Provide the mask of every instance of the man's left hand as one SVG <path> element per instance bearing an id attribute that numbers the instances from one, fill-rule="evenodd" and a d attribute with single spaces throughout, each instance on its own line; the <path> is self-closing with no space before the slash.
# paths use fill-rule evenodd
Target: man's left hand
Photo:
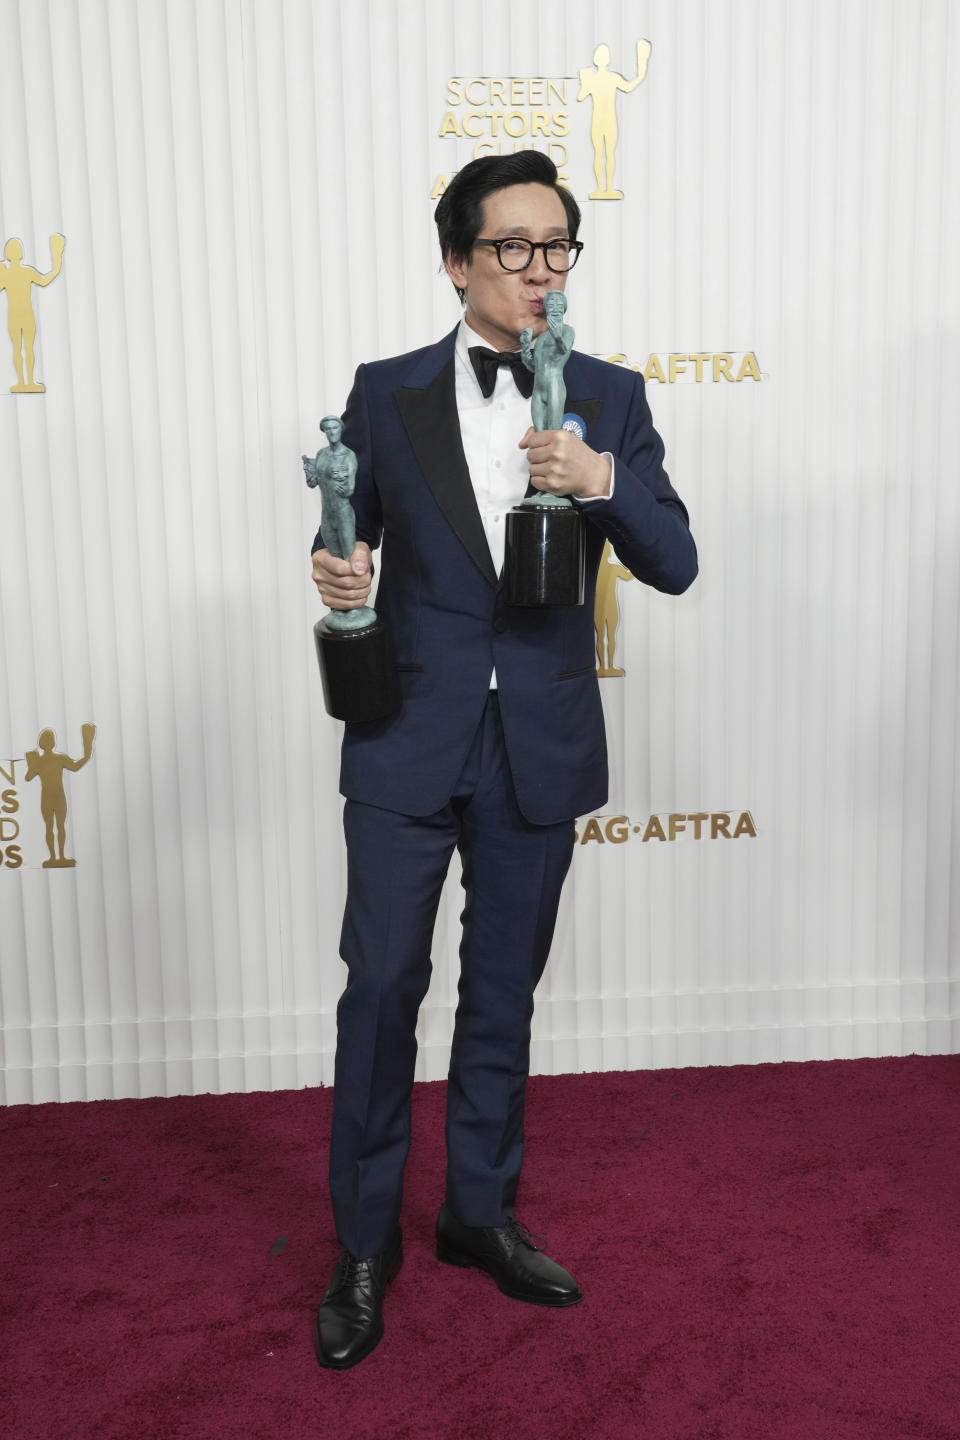
<path id="1" fill-rule="evenodd" d="M 594 451 L 570 430 L 536 431 L 531 425 L 519 443 L 519 448 L 526 449 L 532 485 L 538 490 L 558 495 L 574 495 L 579 498 L 598 498 L 610 495 L 611 466 L 608 460 Z"/>

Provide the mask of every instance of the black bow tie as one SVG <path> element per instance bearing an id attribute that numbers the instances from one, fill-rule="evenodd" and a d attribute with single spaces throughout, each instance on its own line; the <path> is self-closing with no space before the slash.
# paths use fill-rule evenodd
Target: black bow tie
<path id="1" fill-rule="evenodd" d="M 511 369 L 519 393 L 529 399 L 533 391 L 533 373 L 525 366 L 520 351 L 499 352 L 480 346 L 469 347 L 468 353 L 484 397 L 489 398 L 494 393 L 498 369 L 502 366 Z"/>

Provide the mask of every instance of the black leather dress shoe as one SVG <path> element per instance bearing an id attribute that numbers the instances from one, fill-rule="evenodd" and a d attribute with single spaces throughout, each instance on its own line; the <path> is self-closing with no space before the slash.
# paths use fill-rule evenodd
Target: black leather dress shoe
<path id="1" fill-rule="evenodd" d="M 346 1250 L 342 1250 L 322 1303 L 318 1309 L 315 1330 L 315 1349 L 319 1364 L 326 1368 L 346 1369 L 358 1363 L 376 1347 L 383 1335 L 382 1303 L 386 1285 L 398 1274 L 403 1262 L 402 1239 L 398 1230 L 395 1244 L 387 1251 L 369 1258 L 359 1259 Z"/>
<path id="2" fill-rule="evenodd" d="M 478 1267 L 492 1275 L 499 1289 L 511 1298 L 548 1306 L 570 1306 L 581 1300 L 582 1292 L 572 1275 L 538 1249 L 528 1228 L 513 1217 L 498 1227 L 469 1227 L 461 1223 L 445 1203 L 439 1214 L 436 1229 L 436 1253 L 439 1260 L 453 1265 Z"/>

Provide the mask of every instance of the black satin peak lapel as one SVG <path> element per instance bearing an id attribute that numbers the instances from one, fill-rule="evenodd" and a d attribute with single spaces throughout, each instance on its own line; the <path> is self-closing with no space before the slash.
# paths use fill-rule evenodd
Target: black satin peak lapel
<path id="1" fill-rule="evenodd" d="M 461 543 L 489 583 L 495 587 L 498 582 L 463 450 L 456 403 L 454 361 L 452 357 L 426 388 L 399 387 L 395 393 L 400 414 L 415 454 L 431 492 Z"/>
<path id="2" fill-rule="evenodd" d="M 602 400 L 596 397 L 576 399 L 568 398 L 565 402 L 565 412 L 570 412 L 578 415 L 584 420 L 587 430 L 586 438 L 589 443 L 593 429 L 602 409 Z"/>

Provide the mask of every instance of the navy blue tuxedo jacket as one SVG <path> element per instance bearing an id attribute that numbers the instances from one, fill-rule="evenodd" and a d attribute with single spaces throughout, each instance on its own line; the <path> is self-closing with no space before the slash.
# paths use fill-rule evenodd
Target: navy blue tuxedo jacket
<path id="1" fill-rule="evenodd" d="M 455 330 L 442 341 L 412 353 L 359 367 L 344 415 L 343 440 L 358 456 L 354 502 L 358 537 L 382 551 L 376 607 L 391 631 L 403 692 L 402 710 L 388 721 L 345 727 L 339 788 L 347 798 L 418 817 L 440 810 L 452 796 L 483 710 L 494 666 L 509 762 L 520 809 L 529 823 L 550 824 L 598 809 L 606 800 L 608 783 L 604 722 L 595 665 L 594 599 L 597 570 L 605 539 L 636 578 L 670 594 L 685 591 L 698 571 L 686 510 L 663 472 L 663 444 L 654 429 L 641 378 L 633 372 L 573 351 L 564 370 L 568 409 L 586 419 L 588 445 L 615 455 L 614 497 L 586 505 L 587 580 L 585 602 L 581 607 L 536 609 L 508 606 L 495 571 L 463 452 L 455 396 Z"/>

